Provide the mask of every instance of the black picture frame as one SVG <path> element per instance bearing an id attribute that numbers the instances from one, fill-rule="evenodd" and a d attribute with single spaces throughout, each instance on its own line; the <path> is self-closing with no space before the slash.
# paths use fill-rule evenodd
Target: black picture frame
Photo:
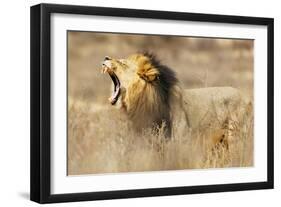
<path id="1" fill-rule="evenodd" d="M 221 15 L 188 13 L 161 11 L 143 10 L 112 8 L 67 5 L 45 4 L 40 4 L 31 7 L 31 34 L 30 38 L 31 46 L 31 55 L 30 59 L 31 65 L 31 145 L 30 159 L 31 161 L 30 188 L 30 200 L 40 203 L 46 203 L 63 202 L 96 200 L 156 196 L 203 193 L 250 190 L 263 189 L 272 189 L 274 186 L 274 148 L 273 144 L 274 120 L 274 77 L 273 65 L 274 24 L 274 20 L 269 18 Z M 267 124 L 267 181 L 263 182 L 255 182 L 232 184 L 204 185 L 200 186 L 173 187 L 146 189 L 78 193 L 68 194 L 51 194 L 50 172 L 51 168 L 50 152 L 51 148 L 50 138 L 51 122 L 51 87 L 50 83 L 51 79 L 50 64 L 51 53 L 50 36 L 51 28 L 50 15 L 54 13 L 60 13 L 122 17 L 174 20 L 217 23 L 226 23 L 252 25 L 262 25 L 267 26 L 267 41 L 268 45 L 267 50 L 267 74 L 268 76 L 267 89 L 268 96 L 267 101 L 268 106 L 267 111 L 268 115 Z"/>

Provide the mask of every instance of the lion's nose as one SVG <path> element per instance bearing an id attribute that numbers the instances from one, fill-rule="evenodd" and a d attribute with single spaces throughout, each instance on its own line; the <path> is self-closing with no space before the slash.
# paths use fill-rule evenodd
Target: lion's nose
<path id="1" fill-rule="evenodd" d="M 111 60 L 112 58 L 108 56 L 105 56 L 104 61 Z"/>

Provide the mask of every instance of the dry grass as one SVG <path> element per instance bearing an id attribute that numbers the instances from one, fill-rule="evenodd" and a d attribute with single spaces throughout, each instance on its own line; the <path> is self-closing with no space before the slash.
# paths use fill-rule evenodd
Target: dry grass
<path id="1" fill-rule="evenodd" d="M 153 52 L 166 64 L 175 70 L 184 88 L 197 88 L 211 86 L 232 86 L 238 88 L 244 92 L 249 100 L 253 101 L 253 40 L 233 40 L 198 38 L 180 38 L 134 35 L 99 34 L 83 32 L 70 32 L 68 40 L 68 104 L 68 175 L 74 175 L 100 173 L 135 172 L 140 171 L 175 170 L 185 169 L 253 166 L 253 114 L 249 112 L 240 123 L 234 121 L 229 135 L 230 141 L 228 146 L 223 142 L 214 146 L 207 141 L 209 136 L 215 136 L 218 132 L 211 129 L 206 130 L 190 131 L 183 137 L 175 134 L 170 141 L 164 139 L 162 135 L 162 129 L 158 129 L 157 136 L 149 130 L 140 135 L 135 135 L 125 117 L 107 103 L 107 99 L 110 95 L 111 82 L 108 76 L 99 75 L 100 63 L 105 55 L 121 58 L 140 50 L 148 50 Z"/>
<path id="2" fill-rule="evenodd" d="M 224 142 L 219 143 L 215 146 L 208 142 L 208 136 L 213 136 L 216 131 L 208 130 L 207 132 L 202 130 L 194 132 L 190 132 L 184 137 L 175 135 L 169 140 L 165 139 L 161 128 L 154 134 L 150 129 L 137 136 L 132 130 L 125 117 L 117 111 L 104 107 L 96 111 L 94 106 L 77 103 L 70 101 L 69 108 L 68 149 L 68 174 L 73 175 L 99 173 L 134 172 L 141 171 L 176 170 L 182 169 L 236 167 L 249 166 L 253 165 L 253 145 L 252 134 L 253 120 L 250 114 L 240 123 L 236 123 L 236 127 L 233 128 L 229 137 L 231 141 L 227 147 Z"/>

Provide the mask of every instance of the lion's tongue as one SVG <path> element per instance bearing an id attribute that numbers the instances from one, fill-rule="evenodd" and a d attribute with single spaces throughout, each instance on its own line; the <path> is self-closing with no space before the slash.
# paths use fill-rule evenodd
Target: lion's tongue
<path id="1" fill-rule="evenodd" d="M 107 74 L 111 75 L 110 76 L 114 84 L 114 90 L 111 97 L 110 96 L 109 100 L 113 106 L 116 103 L 119 97 L 120 93 L 120 85 L 121 85 L 119 80 L 115 73 L 113 72 Z"/>

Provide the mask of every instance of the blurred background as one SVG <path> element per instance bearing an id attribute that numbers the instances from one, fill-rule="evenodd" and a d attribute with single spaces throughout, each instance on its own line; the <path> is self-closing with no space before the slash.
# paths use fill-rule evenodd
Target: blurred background
<path id="1" fill-rule="evenodd" d="M 193 88 L 219 86 L 232 86 L 240 89 L 245 92 L 247 96 L 252 97 L 253 89 L 253 40 L 223 39 L 205 38 L 185 37 L 150 35 L 121 34 L 68 31 L 68 80 L 69 98 L 79 100 L 95 101 L 95 103 L 107 102 L 107 99 L 110 95 L 111 80 L 108 75 L 101 75 L 101 63 L 106 55 L 115 58 L 125 58 L 130 55 L 139 51 L 148 51 L 154 53 L 162 63 L 168 66 L 176 72 L 178 78 L 185 88 Z"/>

